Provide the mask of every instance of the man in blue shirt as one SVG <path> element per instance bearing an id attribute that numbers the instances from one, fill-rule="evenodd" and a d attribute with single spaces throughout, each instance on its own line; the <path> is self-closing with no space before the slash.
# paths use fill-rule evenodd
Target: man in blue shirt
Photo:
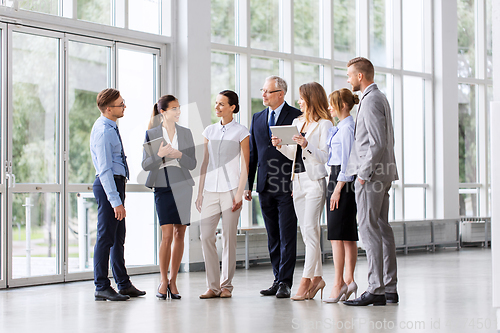
<path id="1" fill-rule="evenodd" d="M 98 207 L 97 236 L 94 252 L 94 282 L 96 287 L 95 296 L 95 301 L 124 301 L 130 298 L 145 295 L 146 291 L 140 291 L 131 284 L 125 265 L 124 254 L 124 245 L 126 229 L 125 224 L 126 211 L 124 207 L 125 191 L 125 185 L 129 175 L 127 162 L 116 121 L 124 115 L 125 103 L 118 90 L 109 88 L 100 92 L 97 97 L 97 105 L 102 115 L 95 121 L 90 138 L 90 149 L 93 163 L 96 170 L 96 176 L 93 186 L 93 191 Z M 112 288 L 108 276 L 108 263 L 110 258 L 114 278 L 119 290 L 119 294 Z"/>

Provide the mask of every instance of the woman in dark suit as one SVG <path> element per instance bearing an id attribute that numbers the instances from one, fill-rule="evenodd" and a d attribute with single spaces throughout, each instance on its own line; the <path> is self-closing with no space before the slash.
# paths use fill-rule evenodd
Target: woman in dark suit
<path id="1" fill-rule="evenodd" d="M 163 138 L 158 151 L 156 153 L 148 149 L 144 149 L 142 166 L 144 170 L 150 172 L 145 185 L 150 188 L 154 188 L 154 194 L 157 213 L 162 232 L 162 239 L 159 254 L 161 280 L 156 296 L 161 299 L 166 299 L 169 295 L 173 299 L 181 299 L 176 284 L 176 279 L 184 249 L 184 238 L 186 226 L 190 224 L 190 217 L 193 181 L 190 173 L 196 166 L 194 141 L 190 130 L 177 124 L 180 113 L 180 107 L 177 99 L 171 95 L 165 95 L 155 104 L 146 136 L 146 143 L 159 138 Z M 171 261 L 170 280 L 168 276 L 168 269 Z"/>

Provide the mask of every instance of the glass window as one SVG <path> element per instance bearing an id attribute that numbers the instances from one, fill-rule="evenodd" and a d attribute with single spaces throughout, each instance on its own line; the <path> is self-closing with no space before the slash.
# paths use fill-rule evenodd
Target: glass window
<path id="1" fill-rule="evenodd" d="M 127 192 L 125 204 L 127 215 L 127 230 L 125 252 L 126 267 L 146 265 L 154 265 L 156 256 L 157 232 L 157 225 L 154 194 L 151 192 L 140 193 L 136 192 Z"/>
<path id="2" fill-rule="evenodd" d="M 158 97 L 156 92 L 157 86 L 157 58 L 155 54 L 120 48 L 118 51 L 118 88 L 121 92 L 121 96 L 126 100 L 126 108 L 124 117 L 118 120 L 118 124 L 129 168 L 130 176 L 129 183 L 144 183 L 141 176 L 145 171 L 141 168 L 144 138 L 153 109 L 153 105 L 157 102 Z"/>
<path id="3" fill-rule="evenodd" d="M 276 51 L 279 51 L 280 45 L 279 34 L 280 36 L 280 23 L 279 0 L 250 0 L 251 16 L 251 47 L 253 48 Z"/>
<path id="4" fill-rule="evenodd" d="M 92 183 L 95 177 L 95 170 L 90 156 L 89 143 L 91 130 L 94 122 L 101 114 L 96 105 L 96 99 L 98 92 L 110 86 L 110 48 L 108 47 L 70 41 L 68 45 L 68 97 L 69 119 L 69 158 L 68 179 L 70 183 Z"/>
<path id="5" fill-rule="evenodd" d="M 388 67 L 393 65 L 387 61 L 388 56 L 387 43 L 387 22 L 393 21 L 387 19 L 387 12 L 389 8 L 390 0 L 370 0 L 369 7 L 370 16 L 369 20 L 370 40 L 370 59 L 375 66 L 379 66 Z"/>
<path id="6" fill-rule="evenodd" d="M 134 0 L 128 2 L 129 9 L 128 11 L 129 19 L 128 23 L 130 29 L 156 34 L 159 34 L 159 0 Z"/>
<path id="7" fill-rule="evenodd" d="M 423 68 L 423 56 L 424 52 L 423 33 L 423 0 L 413 0 L 411 1 L 402 1 L 403 13 L 402 17 L 403 31 L 403 68 L 406 70 L 422 72 Z"/>
<path id="8" fill-rule="evenodd" d="M 70 193 L 69 196 L 68 244 L 68 272 L 72 273 L 84 271 L 93 271 L 93 266 L 94 248 L 96 240 L 97 230 L 97 204 L 95 199 L 93 193 Z"/>
<path id="9" fill-rule="evenodd" d="M 59 0 L 19 0 L 19 8 L 21 9 L 38 12 L 55 15 L 58 15 L 58 10 Z"/>
<path id="10" fill-rule="evenodd" d="M 236 91 L 236 80 L 235 82 L 236 68 L 235 63 L 236 55 L 232 54 L 216 52 L 212 52 L 211 59 L 211 102 L 210 109 L 212 113 L 211 116 L 212 123 L 215 123 L 219 121 L 218 117 L 216 116 L 214 108 L 216 96 L 222 91 L 227 89 Z"/>
<path id="11" fill-rule="evenodd" d="M 58 248 L 59 212 L 59 193 L 14 193 L 12 196 L 13 200 L 12 207 L 13 211 L 12 216 L 12 278 L 18 278 L 48 275 L 54 275 L 58 273 Z"/>
<path id="12" fill-rule="evenodd" d="M 459 189 L 459 198 L 460 216 L 478 216 L 478 189 Z"/>
<path id="13" fill-rule="evenodd" d="M 13 32 L 13 48 L 12 53 L 13 103 L 12 146 L 13 166 L 12 170 L 18 183 L 59 183 L 58 155 L 59 147 L 58 141 L 59 134 L 59 40 L 55 38 L 44 37 L 21 33 Z"/>
<path id="14" fill-rule="evenodd" d="M 112 9 L 112 4 L 113 0 L 77 0 L 77 18 L 83 20 L 103 24 L 107 25 L 111 25 Z"/>
<path id="15" fill-rule="evenodd" d="M 320 24 L 322 21 L 320 18 L 320 0 L 293 0 L 294 24 L 294 53 L 303 55 L 314 56 L 320 56 Z"/>
<path id="16" fill-rule="evenodd" d="M 408 184 L 421 184 L 425 183 L 424 174 L 425 157 L 424 150 L 424 124 L 423 101 L 423 79 L 418 77 L 405 76 L 403 80 L 403 108 L 404 128 L 404 181 Z"/>
<path id="17" fill-rule="evenodd" d="M 404 198 L 405 203 L 404 208 L 405 206 L 405 220 L 420 220 L 425 218 L 425 188 L 405 188 L 405 200 Z"/>
<path id="18" fill-rule="evenodd" d="M 492 48 L 492 0 L 486 0 L 487 12 L 486 30 L 487 44 L 486 43 L 487 62 L 486 66 L 487 72 L 487 78 L 492 78 L 493 76 L 493 71 Z"/>
<path id="19" fill-rule="evenodd" d="M 348 61 L 356 56 L 356 40 L 357 32 L 356 25 L 356 1 L 348 0 L 334 0 L 333 6 L 334 6 L 333 22 L 334 28 L 334 58 L 337 60 Z"/>
<path id="20" fill-rule="evenodd" d="M 458 89 L 459 117 L 459 178 L 461 183 L 477 183 L 477 160 L 476 117 L 476 86 L 467 84 L 459 84 Z"/>
<path id="21" fill-rule="evenodd" d="M 488 169 L 487 184 L 490 185 L 491 183 L 491 154 L 492 150 L 491 143 L 491 125 L 490 121 L 491 117 L 491 108 L 490 110 L 491 105 L 490 104 L 493 100 L 493 86 L 488 86 L 487 89 L 487 94 L 486 115 L 486 125 L 488 133 L 487 139 L 487 143 L 488 147 L 487 152 L 488 159 L 487 163 Z M 489 201 L 491 204 L 491 200 Z"/>
<path id="22" fill-rule="evenodd" d="M 347 82 L 347 69 L 341 68 L 335 68 L 334 71 L 334 90 L 338 90 L 342 88 L 346 88 L 350 90 L 352 89 L 351 85 Z M 355 119 L 357 114 L 357 110 L 358 108 L 356 104 L 352 109 L 350 113 L 353 118 Z M 331 91 L 326 91 L 327 95 L 330 95 Z"/>
<path id="23" fill-rule="evenodd" d="M 475 0 L 458 0 L 457 3 L 458 27 L 458 77 L 475 77 L 475 35 L 476 31 L 475 26 Z"/>
<path id="24" fill-rule="evenodd" d="M 230 44 L 235 45 L 235 0 L 211 0 L 211 41 L 217 43 Z"/>
<path id="25" fill-rule="evenodd" d="M 257 193 L 258 192 L 253 192 L 252 195 L 252 216 L 253 218 L 252 223 L 252 227 L 265 227 L 265 223 L 262 215 L 259 197 Z"/>
<path id="26" fill-rule="evenodd" d="M 262 111 L 262 110 L 267 107 L 263 105 L 262 93 L 260 91 L 264 84 L 266 78 L 273 75 L 279 75 L 279 60 L 277 59 L 264 58 L 256 57 L 251 57 L 251 108 L 252 114 Z"/>
<path id="27" fill-rule="evenodd" d="M 343 88 L 352 89 L 351 85 L 347 82 L 347 68 L 335 68 L 334 71 L 334 89 L 337 90 Z"/>
<path id="28" fill-rule="evenodd" d="M 300 109 L 298 102 L 299 96 L 299 87 L 303 84 L 311 82 L 317 82 L 321 84 L 320 79 L 319 70 L 320 72 L 320 65 L 300 62 L 295 62 L 295 69 L 294 74 L 295 76 L 294 99 L 295 106 Z"/>

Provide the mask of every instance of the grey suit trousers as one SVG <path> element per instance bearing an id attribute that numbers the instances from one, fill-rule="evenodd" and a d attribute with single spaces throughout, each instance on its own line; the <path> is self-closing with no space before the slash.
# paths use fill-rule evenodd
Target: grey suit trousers
<path id="1" fill-rule="evenodd" d="M 389 201 L 389 192 L 392 182 L 368 181 L 363 185 L 356 179 L 355 186 L 355 190 L 358 213 L 358 222 L 361 239 L 365 247 L 368 265 L 368 286 L 367 291 L 376 295 L 382 295 L 386 292 L 391 293 L 397 293 L 397 269 L 395 243 L 393 230 L 388 221 Z"/>

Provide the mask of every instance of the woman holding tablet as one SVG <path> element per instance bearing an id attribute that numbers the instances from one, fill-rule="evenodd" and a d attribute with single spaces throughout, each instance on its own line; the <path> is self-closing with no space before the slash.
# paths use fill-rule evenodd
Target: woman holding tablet
<path id="1" fill-rule="evenodd" d="M 184 249 L 184 238 L 186 226 L 190 224 L 190 215 L 192 195 L 193 180 L 190 173 L 196 166 L 194 141 L 190 130 L 177 124 L 180 114 L 180 108 L 178 100 L 173 95 L 166 95 L 161 97 L 155 105 L 153 111 L 146 135 L 146 143 L 162 137 L 163 139 L 156 153 L 144 148 L 142 166 L 145 171 L 150 171 L 145 185 L 150 188 L 154 188 L 154 195 L 157 213 L 162 233 L 162 239 L 159 252 L 159 260 L 161 279 L 156 296 L 160 299 L 166 299 L 169 295 L 173 299 L 180 299 L 181 297 L 177 288 L 176 279 Z M 168 269 L 171 262 L 170 279 L 168 277 Z"/>
<path id="2" fill-rule="evenodd" d="M 350 112 L 354 105 L 359 103 L 359 98 L 348 89 L 344 88 L 330 93 L 329 100 L 331 114 L 339 119 L 338 125 L 330 130 L 327 140 L 329 148 L 328 164 L 331 168 L 330 179 L 328 185 L 327 200 L 326 204 L 327 212 L 328 236 L 332 246 L 335 271 L 335 282 L 329 298 L 323 301 L 329 303 L 336 303 L 340 300 L 347 300 L 353 292 L 357 294 L 357 285 L 354 281 L 354 271 L 357 259 L 357 244 L 358 236 L 356 218 L 357 211 L 354 186 L 354 176 L 346 176 L 345 172 L 354 140 L 354 132 L 355 124 Z"/>
<path id="3" fill-rule="evenodd" d="M 303 275 L 296 295 L 290 299 L 297 301 L 313 298 L 320 289 L 322 296 L 325 285 L 323 278 L 320 242 L 320 216 L 325 203 L 327 171 L 325 165 L 328 159 L 328 148 L 326 139 L 329 131 L 333 126 L 332 118 L 328 110 L 328 102 L 326 93 L 322 86 L 315 82 L 304 84 L 299 88 L 300 97 L 298 102 L 302 111 L 303 115 L 293 121 L 292 125 L 296 126 L 300 134 L 293 137 L 295 145 L 281 145 L 281 139 L 273 135 L 272 142 L 277 149 L 293 162 L 292 174 L 294 207 L 298 218 L 301 232 L 305 247 L 305 259 Z"/>
<path id="4" fill-rule="evenodd" d="M 236 266 L 236 241 L 238 221 L 242 205 L 243 196 L 248 177 L 249 155 L 249 132 L 247 128 L 234 120 L 233 115 L 239 111 L 238 95 L 234 91 L 224 90 L 217 95 L 215 105 L 216 115 L 222 120 L 209 126 L 203 131 L 204 141 L 204 159 L 201 167 L 199 188 L 196 206 L 201 213 L 201 232 L 202 248 L 205 264 L 208 291 L 198 297 L 205 299 L 217 297 L 228 298 L 232 296 L 233 287 L 232 282 Z M 220 268 L 216 245 L 216 229 L 220 220 L 222 220 L 222 278 L 220 274 Z"/>

